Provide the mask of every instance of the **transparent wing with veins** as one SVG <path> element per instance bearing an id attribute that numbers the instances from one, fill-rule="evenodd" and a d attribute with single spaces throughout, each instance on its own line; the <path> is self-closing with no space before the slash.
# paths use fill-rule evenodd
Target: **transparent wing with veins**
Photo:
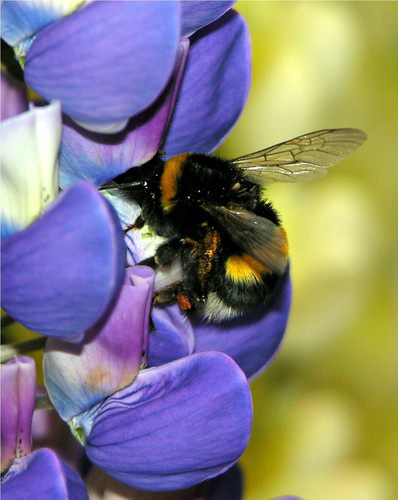
<path id="1" fill-rule="evenodd" d="M 367 136 L 362 130 L 351 128 L 343 128 L 341 129 L 326 129 L 306 134 L 270 147 L 232 160 L 232 162 L 236 167 L 240 168 L 250 181 L 259 184 L 267 184 L 275 182 L 297 182 L 311 180 L 326 175 L 327 169 L 340 161 L 346 156 L 355 150 L 366 140 Z"/>

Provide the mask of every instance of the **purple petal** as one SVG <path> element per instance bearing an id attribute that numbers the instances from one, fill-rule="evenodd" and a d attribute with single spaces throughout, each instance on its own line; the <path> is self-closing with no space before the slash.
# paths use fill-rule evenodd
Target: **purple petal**
<path id="1" fill-rule="evenodd" d="M 250 75 L 250 44 L 247 26 L 241 16 L 233 11 L 228 11 L 222 18 L 192 35 L 186 71 L 183 79 L 180 93 L 165 142 L 164 148 L 170 156 L 189 151 L 202 152 L 207 153 L 215 149 L 236 122 L 243 109 L 249 91 Z"/>
<path id="2" fill-rule="evenodd" d="M 64 121 L 60 155 L 60 185 L 62 189 L 79 180 L 89 180 L 99 185 L 117 176 L 133 166 L 140 165 L 150 160 L 159 149 L 171 112 L 174 107 L 184 69 L 189 47 L 189 40 L 184 40 L 180 45 L 174 77 L 162 94 L 150 108 L 139 115 L 131 119 L 126 129 L 118 134 L 101 134 L 87 131 L 64 116 Z"/>
<path id="3" fill-rule="evenodd" d="M 24 230 L 10 237 L 2 243 L 2 306 L 13 318 L 36 332 L 69 340 L 79 341 L 84 331 L 100 319 L 120 288 L 123 278 L 125 262 L 125 249 L 122 230 L 113 209 L 101 194 L 90 184 L 81 182 L 60 195 L 55 202 L 39 219 Z"/>
<path id="4" fill-rule="evenodd" d="M 231 466 L 243 452 L 248 442 L 252 417 L 252 407 L 249 387 L 243 373 L 231 359 L 221 353 L 204 353 L 190 356 L 163 366 L 142 371 L 132 385 L 110 398 L 100 407 L 87 441 L 86 452 L 91 461 L 122 482 L 141 489 L 153 491 L 178 489 L 185 488 L 220 474 Z"/>
<path id="5" fill-rule="evenodd" d="M 189 321 L 182 313 L 178 305 L 164 307 L 154 307 L 152 311 L 152 319 L 155 327 L 155 331 L 150 333 L 149 340 L 149 366 L 159 366 L 164 364 L 192 354 L 195 342 L 192 327 Z"/>
<path id="6" fill-rule="evenodd" d="M 93 406 L 118 390 L 130 384 L 136 377 L 142 363 L 146 362 L 149 320 L 154 278 L 154 271 L 145 267 L 136 267 L 126 271 L 127 283 L 123 285 L 116 302 L 106 317 L 86 334 L 84 340 L 78 344 L 52 339 L 47 340 L 43 363 L 44 380 L 50 398 L 59 415 L 66 421 Z"/>
<path id="7" fill-rule="evenodd" d="M 2 493 L 4 499 L 21 499 L 25 498 L 48 499 L 66 500 L 70 499 L 77 500 L 88 500 L 88 495 L 83 482 L 79 476 L 50 449 L 43 448 L 32 453 L 23 459 L 20 464 L 15 465 L 11 474 L 2 482 Z"/>
<path id="8" fill-rule="evenodd" d="M 27 110 L 27 103 L 25 87 L 22 82 L 20 82 L 4 71 L 1 71 L 1 111 L 0 116 L 2 121 L 6 119 L 19 114 Z"/>
<path id="9" fill-rule="evenodd" d="M 27 55 L 25 70 L 25 79 L 32 88 L 47 100 L 60 99 L 64 112 L 77 120 L 102 125 L 124 120 L 142 111 L 155 101 L 165 87 L 174 69 L 178 48 L 180 25 L 179 3 L 170 1 L 132 2 L 95 1 L 46 28 L 38 34 Z"/>
<path id="10" fill-rule="evenodd" d="M 126 270 L 125 281 L 129 280 L 129 284 L 139 288 L 142 290 L 142 295 L 144 290 L 146 291 L 145 296 L 145 308 L 143 303 L 141 328 L 143 331 L 143 339 L 141 357 L 141 364 L 147 365 L 148 353 L 149 331 L 149 319 L 151 314 L 154 285 L 154 271 L 150 268 L 146 266 L 136 266 Z"/>
<path id="11" fill-rule="evenodd" d="M 234 359 L 249 378 L 256 376 L 268 366 L 278 349 L 282 341 L 286 327 L 291 303 L 291 284 L 288 270 L 281 279 L 270 303 L 257 309 L 249 315 L 219 324 L 201 323 L 196 320 L 192 321 L 196 338 L 195 352 L 214 350 L 224 352 Z"/>
<path id="12" fill-rule="evenodd" d="M 181 2 L 182 8 L 182 34 L 187 37 L 196 31 L 221 17 L 237 0 L 228 1 L 228 0 L 217 1 L 191 0 Z"/>
<path id="13" fill-rule="evenodd" d="M 33 359 L 28 357 L 19 357 L 1 365 L 1 471 L 2 473 L 9 468 L 15 458 L 21 457 L 31 452 L 32 447 L 31 438 L 31 425 L 35 401 L 36 379 L 36 374 L 35 363 Z"/>

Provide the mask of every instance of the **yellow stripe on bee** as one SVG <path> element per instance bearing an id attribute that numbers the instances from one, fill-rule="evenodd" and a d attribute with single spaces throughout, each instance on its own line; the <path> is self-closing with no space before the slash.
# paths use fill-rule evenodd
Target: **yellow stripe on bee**
<path id="1" fill-rule="evenodd" d="M 172 200 L 177 194 L 177 190 L 178 180 L 181 175 L 182 171 L 182 167 L 189 153 L 185 153 L 176 156 L 165 162 L 163 172 L 161 178 L 160 184 L 161 194 L 161 203 L 164 211 L 167 212 L 173 208 L 174 204 Z"/>
<path id="2" fill-rule="evenodd" d="M 226 264 L 226 276 L 233 281 L 237 283 L 239 282 L 252 283 L 261 281 L 263 274 L 269 272 L 268 269 L 248 254 L 244 254 L 240 256 L 232 256 L 227 259 Z"/>

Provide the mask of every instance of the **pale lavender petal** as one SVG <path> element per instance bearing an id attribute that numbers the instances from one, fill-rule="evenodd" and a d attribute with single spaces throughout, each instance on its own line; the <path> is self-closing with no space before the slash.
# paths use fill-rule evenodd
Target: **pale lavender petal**
<path id="1" fill-rule="evenodd" d="M 146 266 L 135 266 L 126 270 L 126 276 L 128 276 L 130 281 L 133 286 L 146 291 L 145 298 L 145 306 L 142 307 L 142 325 L 141 323 L 142 337 L 141 366 L 146 366 L 148 359 L 149 328 L 149 319 L 151 315 L 155 273 L 152 269 Z M 130 311 L 130 314 L 136 314 L 137 312 L 135 307 L 134 310 Z"/>
<path id="2" fill-rule="evenodd" d="M 149 341 L 149 367 L 158 366 L 192 354 L 195 341 L 192 327 L 189 320 L 181 311 L 178 305 L 174 305 L 165 307 L 154 307 L 152 311 L 152 319 L 154 324 L 155 330 L 150 332 Z"/>
<path id="3" fill-rule="evenodd" d="M 197 30 L 216 20 L 224 14 L 237 0 L 224 0 L 220 1 L 210 0 L 211 1 L 203 0 L 185 0 L 181 2 L 182 8 L 182 34 L 185 36 L 189 36 Z"/>
<path id="4" fill-rule="evenodd" d="M 17 80 L 3 70 L 1 72 L 1 106 L 0 119 L 3 120 L 24 112 L 28 109 L 25 87 L 23 83 Z"/>
<path id="5" fill-rule="evenodd" d="M 164 148 L 169 156 L 189 151 L 202 152 L 207 153 L 215 149 L 236 122 L 242 111 L 248 95 L 250 80 L 250 44 L 248 30 L 245 22 L 240 15 L 231 10 L 224 14 L 222 18 L 195 33 L 191 38 L 191 45 L 186 69 L 176 107 L 165 141 Z"/>
<path id="6" fill-rule="evenodd" d="M 10 237 L 2 243 L 2 307 L 15 319 L 36 332 L 70 340 L 79 341 L 84 331 L 100 319 L 119 290 L 123 279 L 125 262 L 125 248 L 122 231 L 114 210 L 96 188 L 88 183 L 81 182 L 60 195 L 57 199 L 39 219 L 24 230 Z"/>
<path id="7" fill-rule="evenodd" d="M 119 175 L 133 166 L 140 165 L 150 160 L 155 154 L 159 148 L 172 111 L 174 107 L 184 69 L 189 47 L 189 41 L 185 40 L 180 44 L 174 76 L 163 93 L 149 109 L 131 119 L 126 129 L 116 134 L 101 134 L 87 131 L 64 116 L 64 121 L 60 154 L 60 185 L 62 189 L 79 180 L 89 180 L 99 185 Z"/>
<path id="8" fill-rule="evenodd" d="M 31 452 L 32 447 L 31 438 L 31 424 L 35 401 L 36 379 L 36 374 L 35 363 L 33 359 L 28 357 L 19 357 L 9 361 L 5 364 L 1 364 L 1 471 L 2 473 L 9 468 L 15 458 L 19 458 Z"/>
<path id="9" fill-rule="evenodd" d="M 221 353 L 213 352 L 190 356 L 163 366 L 142 371 L 131 386 L 117 393 L 102 404 L 97 413 L 86 443 L 86 452 L 91 461 L 117 479 L 132 486 L 149 491 L 160 491 L 186 488 L 224 472 L 239 458 L 248 443 L 252 417 L 252 407 L 249 387 L 244 374 L 230 358 Z"/>
<path id="10" fill-rule="evenodd" d="M 2 483 L 2 498 L 6 500 L 36 498 L 34 499 L 79 500 L 89 500 L 87 491 L 81 478 L 50 449 L 43 448 L 35 451 L 13 466 L 11 472 Z"/>
<path id="11" fill-rule="evenodd" d="M 64 112 L 76 120 L 101 125 L 119 122 L 139 113 L 155 101 L 167 84 L 174 68 L 177 55 L 180 31 L 180 16 L 178 2 L 167 1 L 133 2 L 95 1 L 42 30 L 34 41 L 28 53 L 25 68 L 25 79 L 32 88 L 47 100 L 60 99 Z"/>
<path id="12" fill-rule="evenodd" d="M 209 323 L 203 323 L 192 319 L 196 341 L 195 352 L 199 352 L 211 350 L 221 351 L 232 357 L 245 373 L 248 378 L 254 377 L 266 368 L 273 358 L 282 342 L 286 328 L 291 302 L 291 284 L 288 270 L 280 281 L 272 299 L 268 304 L 259 307 L 252 313 L 236 319 L 219 324 Z"/>
<path id="13" fill-rule="evenodd" d="M 117 214 L 121 225 L 123 229 L 132 225 L 141 212 L 141 208 L 137 203 L 130 199 L 124 199 L 117 190 L 108 192 L 102 191 L 107 200 L 111 203 Z M 144 259 L 144 247 L 140 232 L 134 229 L 132 229 L 125 233 L 125 237 L 127 260 L 127 265 L 134 266 Z"/>
<path id="14" fill-rule="evenodd" d="M 150 308 L 151 304 L 154 276 L 153 269 L 136 267 L 126 271 L 127 282 L 122 286 L 119 296 L 109 312 L 97 325 L 86 333 L 83 341 L 77 344 L 53 339 L 47 341 L 43 361 L 44 381 L 50 398 L 59 415 L 66 421 L 93 406 L 118 390 L 130 384 L 136 377 L 142 364 L 146 362 Z"/>

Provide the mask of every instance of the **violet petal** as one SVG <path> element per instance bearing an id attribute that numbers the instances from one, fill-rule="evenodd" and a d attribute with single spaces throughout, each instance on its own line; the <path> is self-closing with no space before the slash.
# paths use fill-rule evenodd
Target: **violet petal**
<path id="1" fill-rule="evenodd" d="M 125 260 L 125 249 L 122 231 L 114 210 L 94 186 L 82 181 L 60 195 L 56 200 L 40 218 L 24 230 L 10 237 L 2 243 L 2 307 L 15 319 L 29 328 L 39 333 L 75 341 L 79 341 L 84 331 L 99 320 L 118 291 L 123 279 Z"/>
<path id="2" fill-rule="evenodd" d="M 83 341 L 77 344 L 53 339 L 47 341 L 43 361 L 43 369 L 45 384 L 50 398 L 59 415 L 66 421 L 93 406 L 118 390 L 130 384 L 136 377 L 142 363 L 146 361 L 150 307 L 152 296 L 154 273 L 150 268 L 135 267 L 125 272 L 129 279 L 122 287 L 116 302 L 108 314 L 97 325 L 87 332 Z M 130 281 L 131 275 L 135 281 L 134 284 Z"/>
<path id="3" fill-rule="evenodd" d="M 79 10 L 42 30 L 34 41 L 27 55 L 25 70 L 25 78 L 28 84 L 45 99 L 60 99 L 65 113 L 77 120 L 102 125 L 119 122 L 139 113 L 155 101 L 166 85 L 174 68 L 178 48 L 180 25 L 179 4 L 170 1 L 132 2 L 94 1 Z"/>
<path id="4" fill-rule="evenodd" d="M 194 349 L 194 338 L 192 326 L 186 316 L 182 314 L 179 306 L 176 304 L 168 307 L 154 307 L 152 311 L 152 319 L 155 327 L 155 331 L 150 332 L 149 341 L 149 366 L 159 366 L 191 354 Z"/>
<path id="5" fill-rule="evenodd" d="M 5 71 L 1 70 L 1 106 L 0 119 L 3 120 L 22 113 L 27 110 L 28 106 L 27 104 L 26 91 L 24 84 L 14 78 Z"/>
<path id="6" fill-rule="evenodd" d="M 249 378 L 259 374 L 271 361 L 278 349 L 282 341 L 286 327 L 291 303 L 291 284 L 288 269 L 281 279 L 270 302 L 266 305 L 258 307 L 253 313 L 220 324 L 208 323 L 202 323 L 196 320 L 192 320 L 195 334 L 195 352 L 214 350 L 224 352 L 234 359 Z"/>
<path id="7" fill-rule="evenodd" d="M 12 467 L 12 473 L 2 483 L 1 487 L 3 498 L 7 500 L 29 498 L 67 500 L 89 500 L 87 491 L 81 478 L 51 450 L 46 448 L 42 448 L 30 454 Z"/>
<path id="8" fill-rule="evenodd" d="M 145 310 L 143 306 L 141 330 L 143 331 L 142 342 L 141 361 L 141 365 L 147 366 L 148 356 L 149 330 L 149 320 L 151 315 L 155 273 L 150 267 L 144 266 L 135 266 L 126 270 L 126 274 L 129 278 L 133 286 L 146 291 L 145 296 Z M 130 312 L 130 314 L 135 313 L 135 309 Z M 144 295 L 142 291 L 142 296 Z"/>
<path id="9" fill-rule="evenodd" d="M 32 447 L 31 438 L 31 426 L 36 394 L 36 371 L 34 359 L 27 357 L 17 357 L 1 365 L 1 469 L 2 473 L 9 468 L 15 458 L 21 457 L 31 452 Z"/>
<path id="10" fill-rule="evenodd" d="M 189 44 L 188 40 L 184 40 L 180 45 L 174 77 L 165 90 L 152 106 L 137 116 L 131 119 L 125 130 L 116 134 L 103 134 L 87 131 L 66 117 L 64 117 L 60 155 L 60 185 L 62 189 L 79 180 L 89 180 L 99 185 L 119 175 L 133 166 L 140 165 L 150 160 L 159 149 L 172 110 L 174 106 L 181 80 L 188 52 Z"/>
<path id="11" fill-rule="evenodd" d="M 206 0 L 185 0 L 181 2 L 182 8 L 182 34 L 187 37 L 199 29 L 207 25 L 216 20 L 224 14 L 237 0 L 208 1 Z"/>
<path id="12" fill-rule="evenodd" d="M 133 385 L 115 394 L 100 406 L 86 444 L 86 452 L 91 461 L 122 482 L 141 489 L 153 491 L 179 489 L 188 487 L 224 472 L 239 458 L 248 443 L 252 417 L 252 408 L 250 392 L 246 378 L 237 365 L 227 356 L 221 353 L 211 352 L 190 356 L 162 366 L 141 371 Z"/>
<path id="13" fill-rule="evenodd" d="M 220 19 L 195 33 L 191 38 L 191 45 L 186 69 L 176 107 L 165 141 L 164 148 L 169 156 L 190 151 L 207 153 L 215 149 L 236 122 L 242 111 L 248 95 L 250 79 L 250 46 L 248 30 L 245 22 L 239 14 L 231 10 Z"/>

